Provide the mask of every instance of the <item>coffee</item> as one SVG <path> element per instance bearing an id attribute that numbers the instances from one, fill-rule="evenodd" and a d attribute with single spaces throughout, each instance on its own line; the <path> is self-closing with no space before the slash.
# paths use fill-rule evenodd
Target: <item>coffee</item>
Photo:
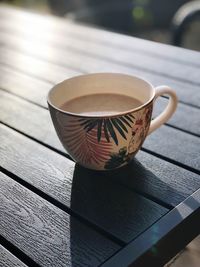
<path id="1" fill-rule="evenodd" d="M 110 115 L 130 110 L 138 107 L 142 105 L 142 102 L 132 97 L 124 95 L 118 94 L 105 93 L 95 94 L 81 96 L 65 102 L 60 108 L 63 110 L 68 112 L 81 114 L 86 115 L 105 115 L 109 114 Z"/>

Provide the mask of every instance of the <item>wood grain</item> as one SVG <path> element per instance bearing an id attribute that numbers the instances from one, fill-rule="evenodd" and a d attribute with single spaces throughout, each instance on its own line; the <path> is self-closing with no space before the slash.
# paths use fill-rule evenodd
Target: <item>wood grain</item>
<path id="1" fill-rule="evenodd" d="M 125 167 L 118 172 L 117 177 L 118 181 L 127 186 L 136 190 L 141 191 L 148 195 L 160 200 L 173 206 L 177 205 L 194 192 L 200 187 L 200 182 L 199 175 L 186 170 L 168 162 L 148 154 L 142 151 L 141 151 L 136 155 L 135 159 L 129 166 Z"/>
<path id="2" fill-rule="evenodd" d="M 87 51 L 83 52 L 79 52 L 68 49 L 60 49 L 46 45 L 41 44 L 36 41 L 32 41 L 24 40 L 20 38 L 11 36 L 12 35 L 8 35 L 1 37 L 4 41 L 6 48 L 24 53 L 35 58 L 35 57 L 53 64 L 68 68 L 72 68 L 78 72 L 88 72 L 86 73 L 95 72 L 120 72 L 133 75 L 138 75 L 147 79 L 156 86 L 157 85 L 166 84 L 170 86 L 175 89 L 181 101 L 199 106 L 200 100 L 200 93 L 198 83 L 195 84 L 194 82 L 185 80 L 181 81 L 181 79 L 177 78 L 170 77 L 167 73 L 173 73 L 176 71 L 169 68 L 165 67 L 165 61 L 160 65 L 152 60 L 150 60 L 150 65 L 158 65 L 161 70 L 166 68 L 167 72 L 166 74 L 159 73 L 148 71 L 137 66 L 124 64 L 120 61 L 114 61 L 93 55 L 87 53 Z M 181 73 L 182 77 L 191 77 L 193 72 L 193 76 L 195 75 L 199 77 L 198 73 L 195 68 L 189 70 L 185 73 Z M 139 62 L 142 60 L 138 59 L 132 58 L 128 56 L 129 61 Z M 9 64 L 12 64 L 13 59 L 9 60 Z M 6 62 L 2 57 L 1 62 Z M 144 66 L 147 62 L 143 62 Z M 180 69 L 186 69 L 184 68 L 179 68 Z M 116 54 L 113 55 L 116 57 Z"/>
<path id="3" fill-rule="evenodd" d="M 84 225 L 64 212 L 11 179 L 5 175 L 0 174 L 0 185 L 1 189 L 0 200 L 0 213 L 1 211 L 0 228 L 1 232 L 5 238 L 11 242 L 34 260 L 34 261 L 42 266 L 53 266 L 58 267 L 63 266 L 97 266 L 104 260 L 113 254 L 120 247 L 118 246 Z"/>
<path id="4" fill-rule="evenodd" d="M 3 168 L 15 174 L 25 181 L 49 195 L 71 209 L 77 214 L 87 219 L 114 236 L 120 239 L 124 242 L 128 242 L 148 227 L 169 210 L 141 196 L 132 192 L 126 188 L 110 181 L 110 176 L 99 174 L 99 172 L 89 171 L 75 165 L 73 162 L 62 156 L 9 129 L 1 125 L 0 130 L 1 145 L 0 143 L 0 161 Z"/>
<path id="5" fill-rule="evenodd" d="M 0 267 L 24 267 L 28 266 L 26 265 L 18 259 L 12 254 L 2 246 L 0 244 Z"/>
<path id="6" fill-rule="evenodd" d="M 16 72 L 7 68 L 0 66 L 1 75 L 0 82 L 0 88 L 4 88 L 3 89 L 26 99 L 37 104 L 47 107 L 47 100 L 46 102 L 48 92 L 52 86 L 52 84 L 40 81 L 22 74 Z M 200 136 L 200 125 L 199 121 L 200 113 L 200 109 L 192 107 L 179 103 L 178 107 L 175 113 L 172 117 L 167 123 L 170 125 L 198 136 Z M 7 94 L 0 91 L 1 97 L 0 102 L 1 100 L 2 117 L 3 113 L 7 113 L 6 109 L 8 108 L 6 102 L 9 106 L 12 101 L 13 101 L 18 109 L 22 112 L 22 117 L 25 109 L 27 109 L 29 103 L 25 104 L 23 100 L 22 102 L 15 97 L 13 98 Z M 167 104 L 168 100 L 164 98 L 159 98 L 155 103 L 153 116 L 156 116 L 163 111 Z M 30 105 L 30 112 L 32 109 L 32 105 Z"/>
<path id="7" fill-rule="evenodd" d="M 29 34 L 38 36 L 41 38 L 49 41 L 52 35 L 58 35 L 58 40 L 64 36 L 69 36 L 74 38 L 78 41 L 79 40 L 86 40 L 90 42 L 98 43 L 108 45 L 119 48 L 122 50 L 126 49 L 135 52 L 154 56 L 155 57 L 160 57 L 166 60 L 171 61 L 199 66 L 200 58 L 199 53 L 194 51 L 188 50 L 154 42 L 140 39 L 130 36 L 123 35 L 115 33 L 78 24 L 72 23 L 68 20 L 62 21 L 64 20 L 51 16 L 43 16 L 36 14 L 26 13 L 28 12 L 23 10 L 1 5 L 0 13 L 1 27 L 7 31 L 12 30 L 16 32 L 21 32 L 26 35 Z M 31 27 L 32 31 L 29 31 Z"/>
<path id="8" fill-rule="evenodd" d="M 180 163 L 200 171 L 200 139 L 195 136 L 191 136 L 191 135 L 166 126 L 163 126 L 157 130 L 146 139 L 143 147 L 161 155 L 167 157 Z"/>
<path id="9" fill-rule="evenodd" d="M 87 38 L 75 38 L 74 35 L 70 35 L 70 33 L 62 34 L 58 34 L 54 29 L 53 33 L 50 28 L 45 35 L 41 35 L 41 30 L 38 24 L 38 35 L 36 30 L 37 26 L 35 27 L 35 31 L 28 31 L 28 27 L 26 27 L 18 22 L 19 23 L 12 23 L 8 20 L 9 28 L 5 22 L 1 26 L 2 32 L 26 39 L 35 40 L 39 39 L 41 43 L 48 44 L 48 46 L 54 46 L 58 48 L 72 49 L 76 49 L 81 52 L 95 55 L 112 60 L 116 61 L 116 55 L 118 55 L 117 60 L 122 64 L 131 64 L 147 71 L 163 74 L 165 75 L 182 79 L 188 79 L 194 82 L 199 82 L 200 81 L 197 74 L 194 70 L 195 66 L 192 66 L 188 64 L 185 64 L 185 68 L 181 68 L 181 64 L 176 61 L 170 61 L 162 58 L 155 55 L 138 53 L 137 49 L 123 49 L 114 45 L 109 45 L 109 42 L 104 44 L 104 43 L 91 40 L 92 38 L 88 41 Z M 191 73 L 190 77 L 185 77 L 184 73 Z M 18 28 L 12 25 L 18 24 Z M 173 68 L 174 72 L 168 72 Z M 20 27 L 22 29 L 20 32 Z M 130 58 L 132 59 L 130 62 Z"/>
<path id="10" fill-rule="evenodd" d="M 199 187 L 199 176 L 157 157 L 162 158 L 199 173 L 199 139 L 195 136 L 164 126 L 148 138 L 143 147 L 149 153 L 139 152 L 135 160 L 128 166 L 116 172 L 102 174 L 83 169 L 64 157 L 12 130 L 5 126 L 0 125 L 0 161 L 4 169 L 19 176 L 16 180 L 49 200 L 53 205 L 4 175 L 0 175 L 0 186 L 3 192 L 0 196 L 0 211 L 3 215 L 0 220 L 0 228 L 6 238 L 41 265 L 62 266 L 96 266 L 116 252 L 120 247 L 63 212 L 70 208 L 73 214 L 83 218 L 124 242 L 129 242 L 169 210 L 161 206 L 170 207 L 177 204 Z M 2 42 L 0 63 L 6 67 L 1 67 L 6 75 L 2 73 L 4 89 L 45 107 L 44 99 L 49 85 L 68 77 L 81 73 L 104 71 L 113 71 L 141 75 L 148 79 L 155 85 L 165 83 L 175 88 L 181 101 L 200 107 L 199 76 L 196 70 L 199 64 L 197 53 L 155 44 L 132 38 L 62 22 L 57 19 L 46 20 L 39 16 L 21 13 L 12 27 L 13 17 L 9 11 L 1 16 L 0 35 Z M 54 133 L 46 110 L 10 95 L 0 92 L 3 104 L 0 108 L 0 120 L 50 147 L 63 151 Z M 182 129 L 198 136 L 199 132 L 198 124 L 199 112 L 197 108 L 181 104 L 176 116 L 169 122 L 174 127 Z M 39 43 L 37 25 L 51 27 L 50 31 L 44 30 Z M 36 26 L 28 34 L 29 23 L 24 23 L 27 18 L 34 21 L 38 17 Z M 155 110 L 156 115 L 165 103 L 163 99 Z M 9 80 L 9 69 L 13 69 L 14 77 Z M 60 203 L 63 211 L 56 207 Z M 144 197 L 138 195 L 135 191 L 141 193 Z M 46 88 L 40 93 L 42 87 Z"/>
<path id="11" fill-rule="evenodd" d="M 83 40 L 77 40 L 67 35 L 63 37 L 55 34 L 48 40 L 42 42 L 42 38 L 38 38 L 37 36 L 16 34 L 16 33 L 13 29 L 13 33 L 8 31 L 0 31 L 0 35 L 1 43 L 9 47 L 13 47 L 12 44 L 14 44 L 16 48 L 21 49 L 21 48 L 25 51 L 34 53 L 39 56 L 45 53 L 54 51 L 54 53 L 64 52 L 69 51 L 72 53 L 78 53 L 79 57 L 86 54 L 87 56 L 95 58 L 99 58 L 116 63 L 123 66 L 127 66 L 143 70 L 147 72 L 154 73 L 162 76 L 166 76 L 174 79 L 178 79 L 198 84 L 200 83 L 200 79 L 198 74 L 196 71 L 196 66 L 192 66 L 185 64 L 185 68 L 181 68 L 180 64 L 176 62 L 172 62 L 149 55 L 138 54 L 137 51 L 128 51 L 125 49 L 115 48 L 117 47 L 92 42 L 88 42 L 87 39 Z M 40 49 L 38 51 L 38 45 L 37 47 L 39 41 L 40 45 Z M 171 71 L 173 68 L 173 72 Z"/>
<path id="12" fill-rule="evenodd" d="M 0 65 L 0 88 L 1 88 L 12 93 L 37 104 L 47 107 L 47 101 L 46 103 L 47 94 L 49 90 L 53 85 L 53 84 L 42 81 L 28 76 L 8 68 L 4 66 L 3 69 Z"/>
<path id="13" fill-rule="evenodd" d="M 102 265 L 104 267 L 122 267 L 129 266 L 138 267 L 151 266 L 158 267 L 163 266 L 173 257 L 179 252 L 190 242 L 199 234 L 200 208 L 200 189 L 199 189 L 186 199 L 179 205 L 172 210 L 153 225 L 143 233 L 131 242 L 124 248 Z"/>
<path id="14" fill-rule="evenodd" d="M 186 133 L 172 129 L 166 126 L 163 126 L 147 138 L 143 146 L 144 148 L 166 157 L 173 160 L 177 161 L 177 162 L 198 170 L 199 170 L 199 152 L 200 152 L 199 148 L 200 142 L 198 137 L 190 135 Z M 38 131 L 43 122 L 36 121 L 39 119 L 35 118 L 35 123 L 39 123 Z M 187 122 L 188 119 L 188 127 L 190 119 L 187 116 L 183 119 Z M 2 108 L 5 107 L 2 103 Z M 48 135 L 45 131 L 45 135 L 49 136 Z M 5 115 L 7 113 L 5 109 Z M 9 118 L 6 122 L 8 123 Z M 196 119 L 198 122 L 198 117 Z M 44 121 L 44 126 L 46 123 Z M 47 124 L 47 128 L 48 126 L 50 124 Z M 196 126 L 198 129 L 198 124 Z M 183 142 L 185 145 L 183 146 Z M 23 117 L 23 112 L 22 115 Z M 46 130 L 47 131 L 48 127 Z M 25 125 L 26 128 L 26 124 Z"/>
<path id="15" fill-rule="evenodd" d="M 0 121 L 6 123 L 12 127 L 44 143 L 64 152 L 64 149 L 59 141 L 55 131 L 53 127 L 53 124 L 51 120 L 49 111 L 45 109 L 32 104 L 24 100 L 14 96 L 9 93 L 0 90 Z M 37 88 L 42 91 L 42 87 Z M 28 87 L 27 89 L 27 95 L 28 93 Z M 28 94 L 31 96 L 31 93 Z"/>
<path id="16" fill-rule="evenodd" d="M 179 103 L 176 111 L 167 123 L 167 125 L 170 125 L 180 129 L 187 132 L 192 133 L 198 136 L 199 138 L 200 134 L 200 109 Z M 164 109 L 168 103 L 168 99 L 161 97 L 154 103 L 153 116 L 154 118 L 160 114 Z"/>
<path id="17" fill-rule="evenodd" d="M 53 84 L 57 83 L 67 78 L 76 75 L 81 73 L 79 72 L 78 72 L 72 69 L 73 68 L 62 67 L 55 64 L 51 64 L 50 62 L 46 62 L 43 60 L 38 59 L 27 55 L 22 54 L 18 52 L 7 49 L 0 46 L 0 55 L 1 53 L 0 61 L 4 66 L 4 68 L 10 69 L 16 73 L 20 73 L 21 75 L 26 74 L 37 79 Z"/>
<path id="18" fill-rule="evenodd" d="M 117 178 L 114 179 L 123 183 L 134 189 L 139 190 L 139 191 L 152 196 L 170 205 L 174 206 L 181 202 L 186 197 L 196 190 L 200 186 L 199 176 L 151 155 L 148 154 L 141 151 L 136 157 L 137 160 L 129 167 L 117 172 Z M 7 93 L 0 91 L 0 120 L 14 128 L 39 141 L 61 152 L 65 153 L 65 151 L 57 137 L 50 118 L 49 112 L 46 110 L 31 104 Z M 166 143 L 165 148 L 169 147 Z M 115 173 L 112 175 L 115 177 Z"/>

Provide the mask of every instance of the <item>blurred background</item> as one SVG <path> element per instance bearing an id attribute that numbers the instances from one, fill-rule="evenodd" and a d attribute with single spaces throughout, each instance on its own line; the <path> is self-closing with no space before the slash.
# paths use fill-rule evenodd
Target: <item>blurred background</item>
<path id="1" fill-rule="evenodd" d="M 174 45 L 200 51 L 200 0 L 190 1 L 192 0 L 36 0 L 0 0 L 2 2 L 45 14 L 51 14 L 75 21 L 121 33 L 127 34 L 141 38 Z"/>

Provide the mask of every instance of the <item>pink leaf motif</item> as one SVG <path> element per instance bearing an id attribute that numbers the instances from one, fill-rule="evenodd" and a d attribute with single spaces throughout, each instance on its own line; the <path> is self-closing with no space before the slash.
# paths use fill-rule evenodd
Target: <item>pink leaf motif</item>
<path id="1" fill-rule="evenodd" d="M 111 152 L 112 144 L 107 142 L 107 141 L 103 132 L 101 134 L 101 139 L 99 142 L 97 139 L 97 131 L 98 131 L 97 127 L 94 128 L 88 132 L 81 124 L 80 126 L 80 120 L 74 118 L 70 120 L 69 119 L 66 126 L 63 126 L 63 130 L 62 132 L 64 143 L 67 144 L 66 146 L 69 153 L 73 155 L 74 159 L 78 162 L 81 162 L 85 164 L 85 165 L 90 164 L 100 164 L 101 162 L 105 162 L 109 157 Z"/>
<path id="2" fill-rule="evenodd" d="M 143 120 L 142 119 L 138 119 L 137 121 L 136 119 L 135 125 L 140 125 L 140 126 L 143 124 Z"/>

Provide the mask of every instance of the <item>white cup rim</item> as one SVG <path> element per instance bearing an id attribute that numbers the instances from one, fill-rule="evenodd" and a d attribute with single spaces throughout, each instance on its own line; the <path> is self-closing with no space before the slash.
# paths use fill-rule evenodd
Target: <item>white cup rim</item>
<path id="1" fill-rule="evenodd" d="M 105 118 L 109 117 L 109 118 L 127 115 L 128 114 L 133 113 L 142 109 L 147 106 L 154 100 L 155 94 L 155 89 L 153 85 L 150 82 L 143 78 L 139 76 L 135 75 L 131 75 L 119 73 L 105 72 L 100 72 L 102 73 L 97 73 L 85 74 L 74 76 L 63 81 L 57 84 L 51 88 L 49 92 L 47 97 L 47 101 L 48 105 L 52 107 L 54 109 L 64 114 L 76 117 L 89 118 Z M 136 108 L 131 109 L 121 112 L 117 112 L 114 114 L 107 115 L 103 114 L 104 115 L 98 114 L 99 115 L 93 114 L 95 115 L 90 114 L 72 113 L 74 112 L 65 111 L 58 107 L 59 106 L 54 105 L 50 99 L 50 95 L 51 95 L 53 91 L 57 90 L 59 85 L 69 80 L 73 80 L 83 76 L 92 76 L 94 75 L 120 75 L 125 77 L 123 78 L 127 77 L 139 80 L 146 84 L 151 88 L 152 92 L 152 96 L 150 97 L 148 101 L 141 105 Z"/>

